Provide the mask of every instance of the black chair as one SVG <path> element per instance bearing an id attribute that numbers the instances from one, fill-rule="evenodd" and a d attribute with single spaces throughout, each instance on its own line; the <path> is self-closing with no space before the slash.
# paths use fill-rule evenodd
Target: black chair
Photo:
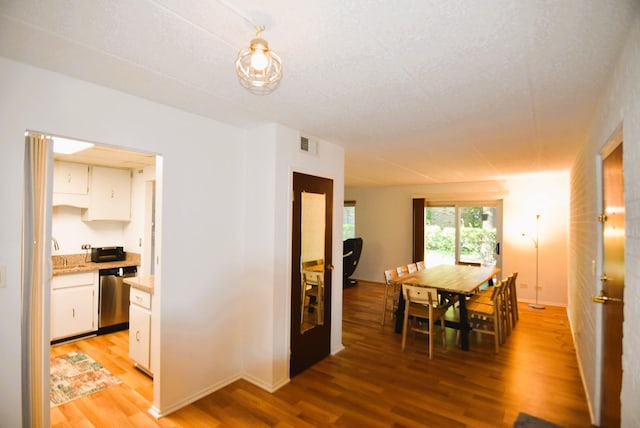
<path id="1" fill-rule="evenodd" d="M 351 287 L 357 284 L 357 280 L 351 279 L 349 278 L 355 272 L 362 252 L 363 242 L 362 238 L 351 238 L 343 241 L 343 288 Z"/>

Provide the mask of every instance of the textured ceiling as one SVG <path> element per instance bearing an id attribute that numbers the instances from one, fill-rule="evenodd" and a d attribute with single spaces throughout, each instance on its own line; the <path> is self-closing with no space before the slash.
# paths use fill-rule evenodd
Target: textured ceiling
<path id="1" fill-rule="evenodd" d="M 275 121 L 346 148 L 346 186 L 371 186 L 472 181 L 498 179 L 509 175 L 569 168 L 593 117 L 595 104 L 616 61 L 634 14 L 640 13 L 638 0 L 597 1 L 593 0 L 459 0 L 269 0 L 91 0 L 0 0 L 0 55 L 90 81 L 239 126 L 248 126 L 257 121 Z M 233 67 L 237 52 L 255 35 L 252 23 L 267 26 L 263 36 L 284 61 L 284 75 L 280 88 L 269 96 L 253 96 L 238 84 Z"/>

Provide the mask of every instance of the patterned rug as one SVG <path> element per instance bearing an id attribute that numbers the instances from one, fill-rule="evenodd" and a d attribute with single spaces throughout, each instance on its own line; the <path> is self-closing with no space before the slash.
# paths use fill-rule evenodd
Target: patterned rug
<path id="1" fill-rule="evenodd" d="M 51 358 L 50 363 L 50 398 L 51 408 L 104 389 L 113 385 L 120 384 L 121 380 L 114 376 L 106 369 L 86 354 L 80 351 L 70 353 L 60 356 Z"/>

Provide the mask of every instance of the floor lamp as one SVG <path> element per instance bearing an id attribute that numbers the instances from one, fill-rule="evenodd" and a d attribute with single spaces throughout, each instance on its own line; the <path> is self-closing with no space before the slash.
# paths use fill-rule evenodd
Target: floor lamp
<path id="1" fill-rule="evenodd" d="M 535 303 L 531 303 L 527 306 L 534 309 L 545 309 L 544 305 L 538 303 L 539 283 L 538 285 L 539 267 L 539 222 L 540 214 L 536 214 L 536 226 L 535 237 L 528 237 L 533 240 L 536 254 L 535 257 L 536 261 L 535 274 Z M 523 233 L 523 236 L 527 236 L 527 235 Z"/>

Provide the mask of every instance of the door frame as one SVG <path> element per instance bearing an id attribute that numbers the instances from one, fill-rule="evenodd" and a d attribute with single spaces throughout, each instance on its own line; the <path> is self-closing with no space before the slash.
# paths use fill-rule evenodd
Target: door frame
<path id="1" fill-rule="evenodd" d="M 595 399 L 596 407 L 596 419 L 599 425 L 602 425 L 606 406 L 611 405 L 611 401 L 606 400 L 605 363 L 612 358 L 620 358 L 620 386 L 621 386 L 624 374 L 622 370 L 622 344 L 620 344 L 620 356 L 607 355 L 607 350 L 606 314 L 607 308 L 603 304 L 597 313 L 598 327 L 596 331 L 596 346 L 598 358 L 596 364 L 596 395 Z M 597 157 L 597 203 L 600 214 L 604 214 L 605 204 L 604 194 L 605 190 L 605 160 L 619 148 L 623 148 L 623 132 L 621 124 L 605 144 Z M 604 237 L 605 221 L 598 221 L 598 269 L 596 290 L 604 290 L 600 277 L 605 274 L 605 242 Z M 621 415 L 621 403 L 617 402 L 618 421 Z M 622 154 L 621 165 L 624 182 L 624 170 L 623 165 L 624 154 Z M 624 184 L 623 182 L 622 200 L 624 204 Z M 624 323 L 624 310 L 622 306 L 622 321 Z M 612 305 L 618 303 L 612 302 L 605 305 Z M 622 336 L 622 323 L 619 330 Z"/>
<path id="2" fill-rule="evenodd" d="M 33 379 L 23 394 L 28 398 L 23 399 L 23 420 L 35 418 L 48 426 L 50 417 L 49 392 L 50 328 L 51 282 L 51 248 L 48 244 L 44 255 L 46 267 L 40 274 L 49 278 L 44 281 L 42 295 L 37 305 L 27 302 L 23 302 L 22 310 L 26 315 L 41 318 L 41 322 L 22 327 L 28 330 L 25 335 L 33 338 L 21 346 L 31 349 L 35 344 L 34 352 L 28 352 L 27 365 L 39 364 L 39 369 L 34 373 L 27 373 L 28 368 L 23 365 L 22 376 L 32 376 Z M 53 141 L 47 141 L 48 149 L 42 161 L 48 164 L 46 175 L 41 177 L 37 184 L 25 178 L 23 197 L 31 194 L 38 185 L 46 188 L 45 202 L 42 208 L 47 224 L 44 236 L 34 236 L 47 243 L 51 243 L 52 239 L 51 223 L 53 218 L 52 207 L 54 155 L 53 150 Z M 160 272 L 161 236 L 162 178 L 163 174 L 161 154 L 153 153 L 155 157 L 155 181 L 156 185 L 154 202 L 156 226 L 155 231 L 155 260 L 149 260 L 156 272 Z M 155 281 L 155 291 L 158 302 L 153 308 L 154 320 L 152 330 L 153 351 L 160 359 L 160 300 L 161 280 L 160 275 L 156 274 Z M 154 382 L 150 413 L 157 416 L 156 405 L 159 395 L 160 374 L 158 369 Z M 26 154 L 30 135 L 54 136 L 54 134 L 28 129 L 24 141 Z M 113 147 L 125 152 L 140 153 L 148 153 L 139 149 L 126 147 L 118 147 L 101 143 L 95 143 L 102 146 Z M 23 224 L 27 223 L 28 217 L 39 207 L 29 206 L 23 210 L 22 217 Z M 32 246 L 23 246 L 24 251 L 23 257 L 30 259 L 37 256 Z M 21 269 L 24 282 L 26 267 L 23 260 Z M 33 400 L 37 394 L 39 399 Z M 25 239 L 24 233 L 21 239 Z"/>

